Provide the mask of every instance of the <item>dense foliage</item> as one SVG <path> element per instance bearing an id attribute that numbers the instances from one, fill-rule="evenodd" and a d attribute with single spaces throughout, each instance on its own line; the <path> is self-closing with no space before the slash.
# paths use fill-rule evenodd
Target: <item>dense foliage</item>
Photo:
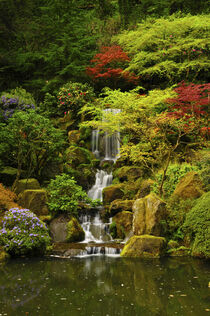
<path id="1" fill-rule="evenodd" d="M 1 142 L 0 151 L 0 158 L 6 163 L 18 167 L 18 172 L 17 176 L 18 178 L 23 167 L 26 171 L 28 176 L 33 175 L 39 179 L 40 179 L 44 167 L 51 161 L 55 161 L 59 159 L 59 151 L 64 147 L 65 141 L 61 130 L 54 128 L 50 120 L 38 114 L 33 110 L 28 110 L 27 112 L 23 111 L 16 111 L 11 118 L 9 118 L 6 125 L 0 125 L 0 138 Z M 5 156 L 5 152 L 9 153 Z"/>
<path id="2" fill-rule="evenodd" d="M 157 20 L 149 19 L 145 22 L 140 23 L 135 30 L 130 31 L 126 31 L 115 38 L 123 49 L 132 57 L 126 70 L 132 71 L 141 77 L 142 83 L 153 85 L 160 85 L 165 86 L 169 84 L 177 83 L 183 80 L 193 81 L 197 80 L 208 81 L 209 69 L 208 55 L 209 53 L 208 43 L 209 25 L 209 15 L 179 17 L 174 15 L 168 18 L 161 18 Z"/>
<path id="3" fill-rule="evenodd" d="M 195 205 L 189 212 L 186 216 L 186 219 L 184 225 L 185 232 L 187 232 L 190 236 L 191 240 L 193 244 L 192 251 L 194 255 L 198 255 L 201 257 L 205 257 L 210 258 L 210 237 L 209 239 L 210 233 L 210 211 L 209 207 L 210 203 L 210 192 L 204 194 L 201 198 L 197 200 Z"/>
<path id="4" fill-rule="evenodd" d="M 3 245 L 6 251 L 13 256 L 30 255 L 42 254 L 46 251 L 46 247 L 50 245 L 50 239 L 47 227 L 43 222 L 36 217 L 36 215 L 31 212 L 27 209 L 13 208 L 6 212 L 3 221 L 3 227 L 0 231 L 0 244 Z"/>
<path id="5" fill-rule="evenodd" d="M 51 180 L 49 185 L 48 186 L 49 196 L 49 200 L 48 205 L 51 212 L 55 215 L 60 214 L 58 213 L 63 213 L 71 215 L 77 215 L 77 210 L 79 202 L 80 201 L 89 201 L 89 200 L 86 193 L 82 189 L 76 182 L 72 177 L 66 174 L 63 174 L 56 176 L 56 178 Z"/>

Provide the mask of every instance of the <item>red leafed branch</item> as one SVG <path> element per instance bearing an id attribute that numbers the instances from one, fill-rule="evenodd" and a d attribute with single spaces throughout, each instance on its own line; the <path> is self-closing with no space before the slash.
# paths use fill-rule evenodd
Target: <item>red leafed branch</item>
<path id="1" fill-rule="evenodd" d="M 105 46 L 100 48 L 100 53 L 96 54 L 90 62 L 94 65 L 91 67 L 87 67 L 86 70 L 87 74 L 94 80 L 97 81 L 102 79 L 104 80 L 108 79 L 112 79 L 116 81 L 123 78 L 125 81 L 136 84 L 139 78 L 133 74 L 123 69 L 127 64 L 130 60 L 127 54 L 123 51 L 121 47 L 116 45 L 114 45 L 109 47 Z"/>

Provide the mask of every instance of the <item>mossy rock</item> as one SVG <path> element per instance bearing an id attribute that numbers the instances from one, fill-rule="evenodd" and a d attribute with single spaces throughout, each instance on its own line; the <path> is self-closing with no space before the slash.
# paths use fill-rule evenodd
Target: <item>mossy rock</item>
<path id="1" fill-rule="evenodd" d="M 114 238 L 120 239 L 124 239 L 132 230 L 133 213 L 131 212 L 126 211 L 122 211 L 122 212 L 116 214 L 113 218 L 113 222 L 115 222 L 116 226 L 116 237 Z"/>
<path id="2" fill-rule="evenodd" d="M 134 166 L 124 166 L 120 168 L 115 170 L 114 173 L 114 177 L 115 177 L 119 178 L 120 182 L 127 181 L 133 181 L 137 180 L 137 179 L 142 177 L 144 173 L 142 169 L 142 167 Z"/>
<path id="3" fill-rule="evenodd" d="M 182 177 L 175 190 L 172 196 L 177 196 L 181 198 L 182 199 L 193 199 L 198 198 L 204 193 L 203 189 L 203 185 L 201 180 L 197 172 L 191 171 L 192 172 L 188 172 L 184 177 Z"/>
<path id="4" fill-rule="evenodd" d="M 14 191 L 17 195 L 25 190 L 35 190 L 40 189 L 40 185 L 37 179 L 33 178 L 28 178 L 30 179 L 23 179 L 19 180 L 15 183 L 15 187 Z"/>
<path id="5" fill-rule="evenodd" d="M 191 251 L 190 248 L 188 248 L 184 246 L 181 246 L 177 248 L 172 248 L 167 252 L 169 256 L 174 257 L 181 257 L 190 256 Z"/>
<path id="6" fill-rule="evenodd" d="M 152 186 L 154 183 L 154 181 L 150 179 L 145 179 L 147 180 L 143 180 L 137 193 L 135 197 L 137 199 L 142 198 L 146 196 L 151 193 Z"/>
<path id="7" fill-rule="evenodd" d="M 85 238 L 85 233 L 83 229 L 76 218 L 74 217 L 73 216 L 67 224 L 67 242 L 79 242 L 84 240 Z"/>
<path id="8" fill-rule="evenodd" d="M 77 168 L 79 164 L 91 164 L 92 159 L 94 159 L 94 157 L 92 153 L 88 150 L 84 148 L 72 145 L 73 146 L 68 147 L 65 153 L 65 159 L 68 164 L 73 168 Z"/>
<path id="9" fill-rule="evenodd" d="M 80 134 L 81 134 L 79 130 L 72 130 L 68 132 L 68 140 L 70 144 L 78 144 L 78 143 L 80 139 Z"/>
<path id="10" fill-rule="evenodd" d="M 161 236 L 163 233 L 163 229 L 162 224 L 163 220 L 165 220 L 167 216 L 166 203 L 153 193 L 152 193 L 147 196 L 143 198 L 139 199 L 136 200 L 133 205 L 133 211 L 134 215 L 133 220 L 133 231 L 134 235 L 139 235 L 150 234 L 156 236 Z"/>
<path id="11" fill-rule="evenodd" d="M 117 185 L 112 185 L 105 188 L 104 188 L 102 193 L 103 195 L 103 202 L 105 205 L 110 203 L 115 200 L 120 199 L 124 196 L 124 190 L 123 192 L 124 184 L 115 184 Z"/>
<path id="12" fill-rule="evenodd" d="M 148 235 L 142 235 L 140 236 L 132 236 L 126 243 L 121 253 L 122 258 L 123 257 L 139 257 L 154 258 L 158 258 L 164 255 L 165 255 L 166 249 L 166 242 L 165 238 Z"/>
<path id="13" fill-rule="evenodd" d="M 44 215 L 48 215 L 49 212 L 48 211 L 47 203 L 48 199 L 47 198 L 47 194 L 46 190 L 42 189 L 37 189 L 39 190 L 26 190 L 22 192 L 18 195 L 18 204 L 19 204 L 23 207 L 29 209 L 38 216 Z"/>
<path id="14" fill-rule="evenodd" d="M 133 206 L 134 200 L 125 200 L 117 199 L 119 200 L 114 200 L 111 204 L 109 208 L 109 213 L 111 217 L 112 217 L 118 213 L 118 212 L 127 211 L 132 212 L 132 208 Z"/>

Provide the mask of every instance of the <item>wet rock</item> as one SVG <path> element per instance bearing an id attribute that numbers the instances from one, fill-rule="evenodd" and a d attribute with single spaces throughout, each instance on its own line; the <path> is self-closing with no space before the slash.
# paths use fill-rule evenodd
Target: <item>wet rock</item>
<path id="1" fill-rule="evenodd" d="M 173 196 L 176 196 L 182 199 L 194 199 L 199 197 L 204 193 L 203 189 L 203 185 L 201 180 L 197 172 L 191 171 L 193 172 L 188 172 L 180 181 L 176 187 L 175 192 L 174 190 Z"/>
<path id="2" fill-rule="evenodd" d="M 123 212 L 118 213 L 113 217 L 112 221 L 115 223 L 116 227 L 116 236 L 115 238 L 123 239 L 130 233 L 132 229 L 133 213 L 131 212 L 125 211 L 121 211 Z"/>
<path id="3" fill-rule="evenodd" d="M 117 185 L 112 185 L 107 187 L 103 189 L 103 201 L 105 205 L 110 203 L 115 200 L 120 199 L 124 196 L 123 189 L 124 185 L 122 184 L 115 184 Z"/>
<path id="4" fill-rule="evenodd" d="M 125 245 L 121 253 L 121 256 L 126 257 L 144 257 L 157 258 L 165 254 L 166 248 L 166 243 L 165 239 L 166 238 L 147 235 L 143 235 L 139 236 L 135 236 L 131 237 Z"/>
<path id="5" fill-rule="evenodd" d="M 25 190 L 35 190 L 40 189 L 40 185 L 37 179 L 33 178 L 28 178 L 30 179 L 23 179 L 19 180 L 16 182 L 14 191 L 17 195 Z"/>
<path id="6" fill-rule="evenodd" d="M 42 189 L 37 189 L 39 190 L 26 190 L 19 194 L 18 197 L 18 204 L 19 204 L 24 208 L 30 209 L 30 211 L 31 211 L 37 215 L 37 216 L 46 215 L 48 214 L 47 199 L 47 195 L 46 190 Z"/>
<path id="7" fill-rule="evenodd" d="M 120 200 L 114 200 L 111 204 L 109 208 L 109 212 L 111 217 L 118 213 L 118 212 L 127 211 L 131 212 L 132 211 L 133 203 L 134 205 L 134 200 L 122 200 L 118 199 Z"/>
<path id="8" fill-rule="evenodd" d="M 162 232 L 162 228 L 161 221 L 165 219 L 166 217 L 166 204 L 159 198 L 154 194 L 152 193 L 147 196 L 143 198 L 139 199 L 136 200 L 133 205 L 133 214 L 134 212 L 133 221 L 133 231 L 134 235 L 140 235 L 149 234 L 157 236 L 160 236 Z"/>

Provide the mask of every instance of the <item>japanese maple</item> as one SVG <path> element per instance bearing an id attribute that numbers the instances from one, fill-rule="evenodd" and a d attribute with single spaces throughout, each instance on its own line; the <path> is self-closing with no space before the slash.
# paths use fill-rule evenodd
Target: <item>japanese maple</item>
<path id="1" fill-rule="evenodd" d="M 90 62 L 94 65 L 91 67 L 87 67 L 86 70 L 87 74 L 96 82 L 101 82 L 101 80 L 104 85 L 113 86 L 113 84 L 115 88 L 124 81 L 125 84 L 129 84 L 136 85 L 139 77 L 136 76 L 132 73 L 128 71 L 124 71 L 124 69 L 127 65 L 130 60 L 127 54 L 123 51 L 121 47 L 117 45 L 112 46 L 104 46 L 100 48 L 100 53 L 96 54 Z"/>

